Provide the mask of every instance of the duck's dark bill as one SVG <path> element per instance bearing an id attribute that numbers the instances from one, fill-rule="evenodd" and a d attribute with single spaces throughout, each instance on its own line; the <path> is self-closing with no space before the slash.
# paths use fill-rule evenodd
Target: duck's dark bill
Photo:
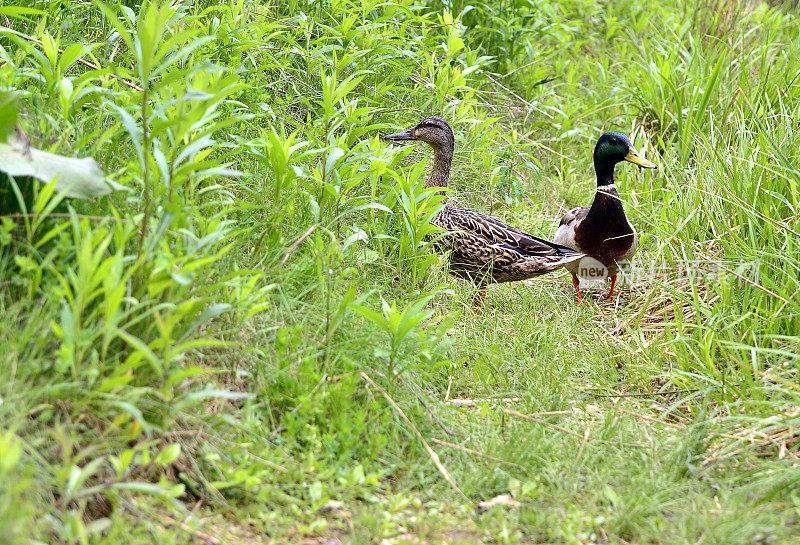
<path id="1" fill-rule="evenodd" d="M 386 135 L 383 137 L 384 139 L 394 141 L 413 140 L 413 135 L 411 129 L 403 132 L 392 134 Z"/>

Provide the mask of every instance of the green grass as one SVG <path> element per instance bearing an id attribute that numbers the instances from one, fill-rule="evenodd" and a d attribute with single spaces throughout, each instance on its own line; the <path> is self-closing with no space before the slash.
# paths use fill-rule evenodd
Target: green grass
<path id="1" fill-rule="evenodd" d="M 9 180 L 1 189 L 0 264 L 0 539 L 4 543 L 202 543 L 204 534 L 225 543 L 494 543 L 791 543 L 799 532 L 798 447 L 800 292 L 800 79 L 797 75 L 798 6 L 729 0 L 683 3 L 502 1 L 479 7 L 423 2 L 233 2 L 113 7 L 74 0 L 66 2 L 16 2 L 0 7 L 0 88 L 19 96 L 19 126 L 34 147 L 71 157 L 93 156 L 112 180 L 132 188 L 92 202 L 65 200 L 42 184 L 19 203 Z M 392 147 L 377 137 L 436 113 L 450 120 L 457 135 L 451 199 L 549 237 L 564 209 L 590 202 L 594 181 L 590 151 L 602 130 L 624 130 L 660 169 L 642 174 L 626 163 L 617 169 L 621 195 L 643 242 L 616 301 L 575 305 L 567 273 L 491 288 L 482 316 L 470 310 L 475 287 L 452 279 L 423 236 L 437 202 L 423 193 L 429 150 L 422 146 Z M 514 505 L 479 506 L 504 494 Z"/>

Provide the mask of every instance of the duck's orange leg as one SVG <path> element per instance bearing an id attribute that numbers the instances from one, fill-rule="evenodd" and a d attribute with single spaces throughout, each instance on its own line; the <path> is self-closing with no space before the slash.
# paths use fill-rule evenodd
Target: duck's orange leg
<path id="1" fill-rule="evenodd" d="M 611 282 L 611 289 L 607 297 L 606 296 L 606 300 L 611 300 L 613 296 L 614 290 L 615 285 L 617 280 L 617 274 L 615 274 L 610 276 Z"/>
<path id="2" fill-rule="evenodd" d="M 484 287 L 479 290 L 479 292 L 474 296 L 473 303 L 474 307 L 473 309 L 476 314 L 482 314 L 483 305 L 485 300 L 486 294 L 486 288 Z"/>
<path id="3" fill-rule="evenodd" d="M 580 283 L 579 282 L 577 275 L 573 274 L 572 277 L 573 281 L 573 285 L 577 295 L 578 300 L 578 304 L 582 303 L 583 301 L 579 288 Z"/>

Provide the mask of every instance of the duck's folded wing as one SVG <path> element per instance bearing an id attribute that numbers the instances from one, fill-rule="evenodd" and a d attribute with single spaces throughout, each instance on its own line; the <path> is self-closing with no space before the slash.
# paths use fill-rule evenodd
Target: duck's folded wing
<path id="1" fill-rule="evenodd" d="M 581 222 L 587 215 L 591 207 L 585 206 L 581 207 L 577 207 L 572 209 L 563 216 L 560 222 L 560 226 L 568 226 L 576 224 Z"/>
<path id="2" fill-rule="evenodd" d="M 535 236 L 509 225 L 494 217 L 464 209 L 455 209 L 443 219 L 449 224 L 445 228 L 450 231 L 465 231 L 484 238 L 489 242 L 501 244 L 518 253 L 531 256 L 570 255 L 576 252 L 572 249 Z"/>
<path id="3" fill-rule="evenodd" d="M 576 241 L 576 227 L 584 220 L 588 213 L 590 208 L 585 206 L 574 208 L 564 215 L 556 232 L 554 238 L 555 243 L 571 248 L 578 249 L 579 247 Z"/>
<path id="4" fill-rule="evenodd" d="M 546 255 L 527 254 L 515 247 L 501 243 L 492 243 L 482 236 L 462 231 L 448 235 L 439 240 L 439 244 L 452 251 L 450 259 L 451 271 L 458 272 L 476 278 L 486 275 L 490 277 L 496 282 L 501 282 L 525 279 L 541 275 L 558 269 L 580 258 L 584 255 L 573 251 L 566 255 L 555 251 Z"/>

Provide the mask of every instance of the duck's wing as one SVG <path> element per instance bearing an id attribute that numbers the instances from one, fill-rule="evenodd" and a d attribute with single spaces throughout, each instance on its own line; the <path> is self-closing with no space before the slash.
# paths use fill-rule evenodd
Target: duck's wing
<path id="1" fill-rule="evenodd" d="M 494 282 L 506 282 L 527 279 L 554 271 L 582 258 L 584 254 L 566 248 L 564 252 L 550 247 L 550 254 L 538 247 L 540 253 L 528 253 L 517 247 L 497 242 L 491 242 L 481 235 L 464 231 L 457 231 L 444 236 L 439 242 L 451 251 L 450 264 L 452 272 L 484 282 L 490 279 Z"/>
<path id="2" fill-rule="evenodd" d="M 554 242 L 560 245 L 579 251 L 580 249 L 575 240 L 575 232 L 577 227 L 586 217 L 591 207 L 584 206 L 574 208 L 565 214 L 562 218 L 554 238 Z"/>
<path id="3" fill-rule="evenodd" d="M 481 238 L 486 242 L 498 244 L 505 247 L 510 251 L 529 256 L 551 256 L 555 255 L 566 256 L 575 254 L 574 249 L 535 236 L 509 225 L 494 217 L 470 210 L 451 207 L 447 207 L 440 213 L 439 220 L 445 229 L 452 232 L 465 232 Z"/>

